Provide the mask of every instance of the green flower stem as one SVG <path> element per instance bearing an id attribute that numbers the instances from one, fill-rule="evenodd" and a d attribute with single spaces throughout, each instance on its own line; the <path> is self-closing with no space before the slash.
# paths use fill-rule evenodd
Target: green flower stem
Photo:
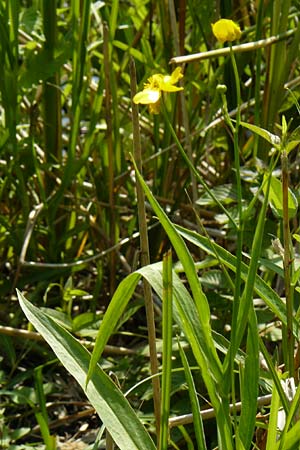
<path id="1" fill-rule="evenodd" d="M 164 117 L 166 123 L 172 135 L 180 153 L 189 168 L 194 175 L 197 180 L 208 194 L 219 207 L 222 211 L 228 218 L 234 228 L 237 229 L 237 226 L 234 220 L 226 209 L 215 196 L 207 184 L 201 176 L 190 160 L 179 140 L 177 135 L 171 123 L 169 118 L 168 113 L 163 103 L 162 105 L 162 110 Z"/>
<path id="2" fill-rule="evenodd" d="M 241 289 L 241 274 L 242 252 L 243 235 L 242 214 L 242 194 L 240 170 L 239 143 L 238 139 L 239 137 L 239 130 L 241 118 L 241 100 L 240 83 L 238 71 L 234 54 L 232 50 L 232 45 L 230 42 L 230 55 L 235 78 L 237 101 L 237 109 L 235 127 L 230 119 L 232 131 L 233 129 L 234 159 L 237 193 L 238 220 L 237 235 L 237 241 L 236 256 L 237 260 L 234 297 L 233 302 L 233 308 L 231 330 L 231 346 L 229 351 L 230 357 L 230 363 L 229 365 L 231 377 L 232 401 L 235 406 L 235 388 L 234 365 L 235 355 L 237 348 L 237 334 L 238 328 L 237 320 L 239 312 Z M 234 408 L 233 413 L 236 418 L 235 409 Z"/>
<path id="3" fill-rule="evenodd" d="M 237 327 L 236 328 L 236 323 L 238 312 L 240 296 L 241 276 L 241 270 L 242 248 L 243 236 L 242 213 L 242 192 L 240 170 L 240 164 L 238 136 L 241 118 L 240 106 L 241 102 L 240 83 L 238 71 L 234 54 L 232 50 L 232 46 L 230 42 L 230 55 L 235 78 L 237 101 L 237 110 L 235 126 L 232 125 L 234 146 L 234 160 L 236 180 L 237 190 L 238 223 L 237 232 L 237 266 L 235 286 L 236 286 L 233 307 L 232 330 L 234 334 Z M 232 355 L 232 356 L 234 360 L 234 355 Z M 230 122 L 232 124 L 231 119 Z"/>
<path id="4" fill-rule="evenodd" d="M 288 198 L 288 159 L 286 151 L 284 149 L 281 156 L 282 172 L 283 218 L 283 237 L 284 255 L 283 259 L 284 277 L 285 286 L 286 306 L 287 321 L 286 332 L 286 342 L 287 346 L 286 365 L 290 377 L 294 377 L 294 338 L 292 329 L 293 323 L 293 289 L 291 285 L 292 273 L 292 258 L 290 248 L 291 238 L 290 234 L 289 221 Z"/>

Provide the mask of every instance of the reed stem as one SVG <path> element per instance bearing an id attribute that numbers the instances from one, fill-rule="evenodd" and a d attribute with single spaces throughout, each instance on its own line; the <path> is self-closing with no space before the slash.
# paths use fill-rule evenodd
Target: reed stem
<path id="1" fill-rule="evenodd" d="M 159 370 L 159 366 L 157 357 L 156 342 L 156 335 L 154 311 L 152 291 L 149 283 L 144 279 L 144 287 L 145 305 L 147 321 L 149 348 L 151 372 L 152 376 L 158 374 Z M 137 198 L 141 251 L 141 266 L 147 266 L 150 262 L 145 204 L 145 195 L 141 185 L 138 181 L 136 186 L 137 192 Z M 132 102 L 133 141 L 133 149 L 135 162 L 140 173 L 142 169 L 142 158 L 139 121 L 138 106 Z M 160 385 L 159 378 L 155 376 L 152 379 L 154 406 L 154 410 L 156 422 L 156 428 L 157 436 L 160 436 Z M 130 68 L 131 90 L 132 99 L 136 92 L 136 73 L 134 61 L 131 58 Z"/>

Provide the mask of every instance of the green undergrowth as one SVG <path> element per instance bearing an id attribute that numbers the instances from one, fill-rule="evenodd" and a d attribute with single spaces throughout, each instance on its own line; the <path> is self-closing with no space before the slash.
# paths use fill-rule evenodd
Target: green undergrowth
<path id="1" fill-rule="evenodd" d="M 299 449 L 299 271 L 299 116 L 299 6 L 297 1 L 241 2 L 168 2 L 141 0 L 104 2 L 98 1 L 0 0 L 0 58 L 3 66 L 0 81 L 0 335 L 0 447 L 9 450 L 74 448 L 135 450 L 200 449 Z M 234 20 L 241 28 L 240 40 L 224 44 L 217 41 L 210 25 L 222 17 Z M 146 104 L 135 105 L 134 94 L 143 90 L 154 74 L 159 74 L 160 103 L 154 115 Z M 168 75 L 181 66 L 183 75 L 170 84 Z M 175 58 L 185 55 L 184 63 Z"/>

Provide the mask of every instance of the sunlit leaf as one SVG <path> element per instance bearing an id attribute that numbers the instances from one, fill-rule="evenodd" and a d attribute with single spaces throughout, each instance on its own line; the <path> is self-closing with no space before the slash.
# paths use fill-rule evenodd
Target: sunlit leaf
<path id="1" fill-rule="evenodd" d="M 278 179 L 272 175 L 271 179 L 269 195 L 269 201 L 272 208 L 276 215 L 281 218 L 283 217 L 283 201 L 282 186 L 282 182 Z M 288 197 L 288 202 L 289 218 L 295 217 L 298 208 L 298 204 L 297 200 L 295 196 L 289 188 Z M 264 194 L 266 189 L 267 188 L 263 188 Z"/>
<path id="2" fill-rule="evenodd" d="M 156 450 L 153 442 L 128 402 L 119 389 L 113 382 L 109 376 L 97 364 L 92 373 L 88 386 L 86 388 L 86 378 L 90 361 L 90 353 L 69 333 L 38 308 L 33 305 L 17 290 L 19 302 L 27 318 L 44 338 L 50 346 L 63 365 L 76 380 L 84 391 L 90 402 L 108 430 L 113 439 L 121 450 Z"/>
<path id="3" fill-rule="evenodd" d="M 267 141 L 272 145 L 276 147 L 276 146 L 280 146 L 281 142 L 281 141 L 280 137 L 270 132 L 269 131 L 255 125 L 244 122 L 241 122 L 241 125 L 256 134 L 260 136 Z"/>

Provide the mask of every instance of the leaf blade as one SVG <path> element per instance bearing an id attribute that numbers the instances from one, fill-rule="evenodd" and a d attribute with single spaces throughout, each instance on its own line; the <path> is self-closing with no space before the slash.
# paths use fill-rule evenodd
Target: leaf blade
<path id="1" fill-rule="evenodd" d="M 19 302 L 22 309 L 28 319 L 40 333 L 51 347 L 64 366 L 76 380 L 85 392 L 88 398 L 116 443 L 123 450 L 155 450 L 154 443 L 144 428 L 126 399 L 117 387 L 98 365 L 96 367 L 91 377 L 90 382 L 86 389 L 86 374 L 88 370 L 90 359 L 90 354 L 74 337 L 28 301 L 25 298 L 18 290 L 17 292 Z"/>

